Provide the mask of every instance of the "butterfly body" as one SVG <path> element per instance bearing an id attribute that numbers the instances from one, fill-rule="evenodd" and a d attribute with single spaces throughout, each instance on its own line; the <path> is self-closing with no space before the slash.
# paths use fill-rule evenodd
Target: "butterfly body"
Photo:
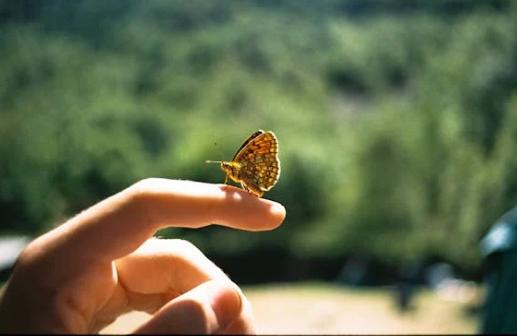
<path id="1" fill-rule="evenodd" d="M 280 163 L 278 157 L 278 142 L 274 133 L 270 131 L 265 132 L 260 130 L 251 135 L 241 146 L 231 161 L 220 161 L 220 168 L 226 173 L 226 184 L 228 177 L 234 181 L 241 184 L 244 189 L 259 197 L 266 191 L 270 190 L 277 182 L 280 175 Z"/>
<path id="2" fill-rule="evenodd" d="M 226 173 L 226 178 L 225 183 L 227 183 L 227 181 L 228 177 L 229 177 L 236 182 L 241 182 L 241 178 L 239 177 L 240 169 L 242 165 L 236 162 L 228 161 L 222 161 L 220 165 L 221 169 Z"/>

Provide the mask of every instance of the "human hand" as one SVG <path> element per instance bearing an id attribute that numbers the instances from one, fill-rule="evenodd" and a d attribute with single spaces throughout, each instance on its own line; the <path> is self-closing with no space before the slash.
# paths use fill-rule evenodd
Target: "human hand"
<path id="1" fill-rule="evenodd" d="M 200 228 L 213 223 L 237 229 L 252 231 L 272 230 L 281 224 L 285 216 L 285 209 L 280 204 L 256 197 L 235 187 L 194 182 L 151 178 L 141 181 L 85 210 L 62 225 L 39 237 L 29 244 L 19 257 L 0 303 L 0 333 L 94 333 L 111 323 L 120 315 L 131 310 L 145 311 L 153 315 L 149 321 L 137 329 L 135 333 L 254 333 L 250 304 L 237 286 L 193 245 L 183 240 L 170 240 L 150 238 L 159 228 L 170 227 Z"/>

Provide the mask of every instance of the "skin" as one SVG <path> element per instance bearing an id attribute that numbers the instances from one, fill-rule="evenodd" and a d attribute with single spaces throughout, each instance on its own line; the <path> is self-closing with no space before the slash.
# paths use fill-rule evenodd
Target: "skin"
<path id="1" fill-rule="evenodd" d="M 278 203 L 259 198 L 232 186 L 153 178 L 141 181 L 85 210 L 62 225 L 39 237 L 29 244 L 19 257 L 0 303 L 0 333 L 96 333 L 125 312 L 136 310 L 152 313 L 151 319 L 137 329 L 134 333 L 254 334 L 253 318 L 250 304 L 237 285 L 195 247 L 187 241 L 176 239 L 171 240 L 151 238 L 158 229 L 171 226 L 197 229 L 213 224 L 249 231 L 272 230 L 281 224 L 285 216 L 285 208 Z"/>

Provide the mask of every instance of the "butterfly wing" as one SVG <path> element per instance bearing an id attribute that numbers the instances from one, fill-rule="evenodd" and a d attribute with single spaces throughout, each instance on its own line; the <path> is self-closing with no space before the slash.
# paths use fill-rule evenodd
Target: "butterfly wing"
<path id="1" fill-rule="evenodd" d="M 251 140 L 252 140 L 258 136 L 265 133 L 263 130 L 258 130 L 252 134 L 245 140 L 241 146 L 236 152 L 232 160 L 233 162 L 237 158 L 243 149 L 245 147 L 249 144 Z"/>
<path id="2" fill-rule="evenodd" d="M 256 194 L 260 196 L 263 192 L 271 189 L 277 182 L 280 175 L 280 164 L 278 156 L 278 142 L 274 133 L 270 131 L 267 132 L 259 131 L 253 134 L 242 147 L 235 156 L 233 161 L 240 164 L 239 178 L 244 185 Z"/>

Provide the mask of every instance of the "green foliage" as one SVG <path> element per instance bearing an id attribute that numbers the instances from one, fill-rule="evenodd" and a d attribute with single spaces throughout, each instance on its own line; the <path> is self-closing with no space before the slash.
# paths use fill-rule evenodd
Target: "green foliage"
<path id="1" fill-rule="evenodd" d="M 203 164 L 206 159 L 229 159 L 245 136 L 259 128 L 274 130 L 279 137 L 282 175 L 277 187 L 266 196 L 283 203 L 287 209 L 287 222 L 276 231 L 261 234 L 238 232 L 216 227 L 198 231 L 164 230 L 161 235 L 180 234 L 214 255 L 232 255 L 269 248 L 300 257 L 337 256 L 358 253 L 398 261 L 430 256 L 443 257 L 472 269 L 478 264 L 477 243 L 490 224 L 517 201 L 516 152 L 517 144 L 517 7 L 504 1 L 456 1 L 454 7 L 446 1 L 415 1 L 411 7 L 404 1 L 370 2 L 350 1 L 188 1 L 62 1 L 0 3 L 0 44 L 3 48 L 0 63 L 0 201 L 3 231 L 38 233 L 82 209 L 144 177 L 157 176 L 220 183 L 224 177 L 217 167 Z"/>

